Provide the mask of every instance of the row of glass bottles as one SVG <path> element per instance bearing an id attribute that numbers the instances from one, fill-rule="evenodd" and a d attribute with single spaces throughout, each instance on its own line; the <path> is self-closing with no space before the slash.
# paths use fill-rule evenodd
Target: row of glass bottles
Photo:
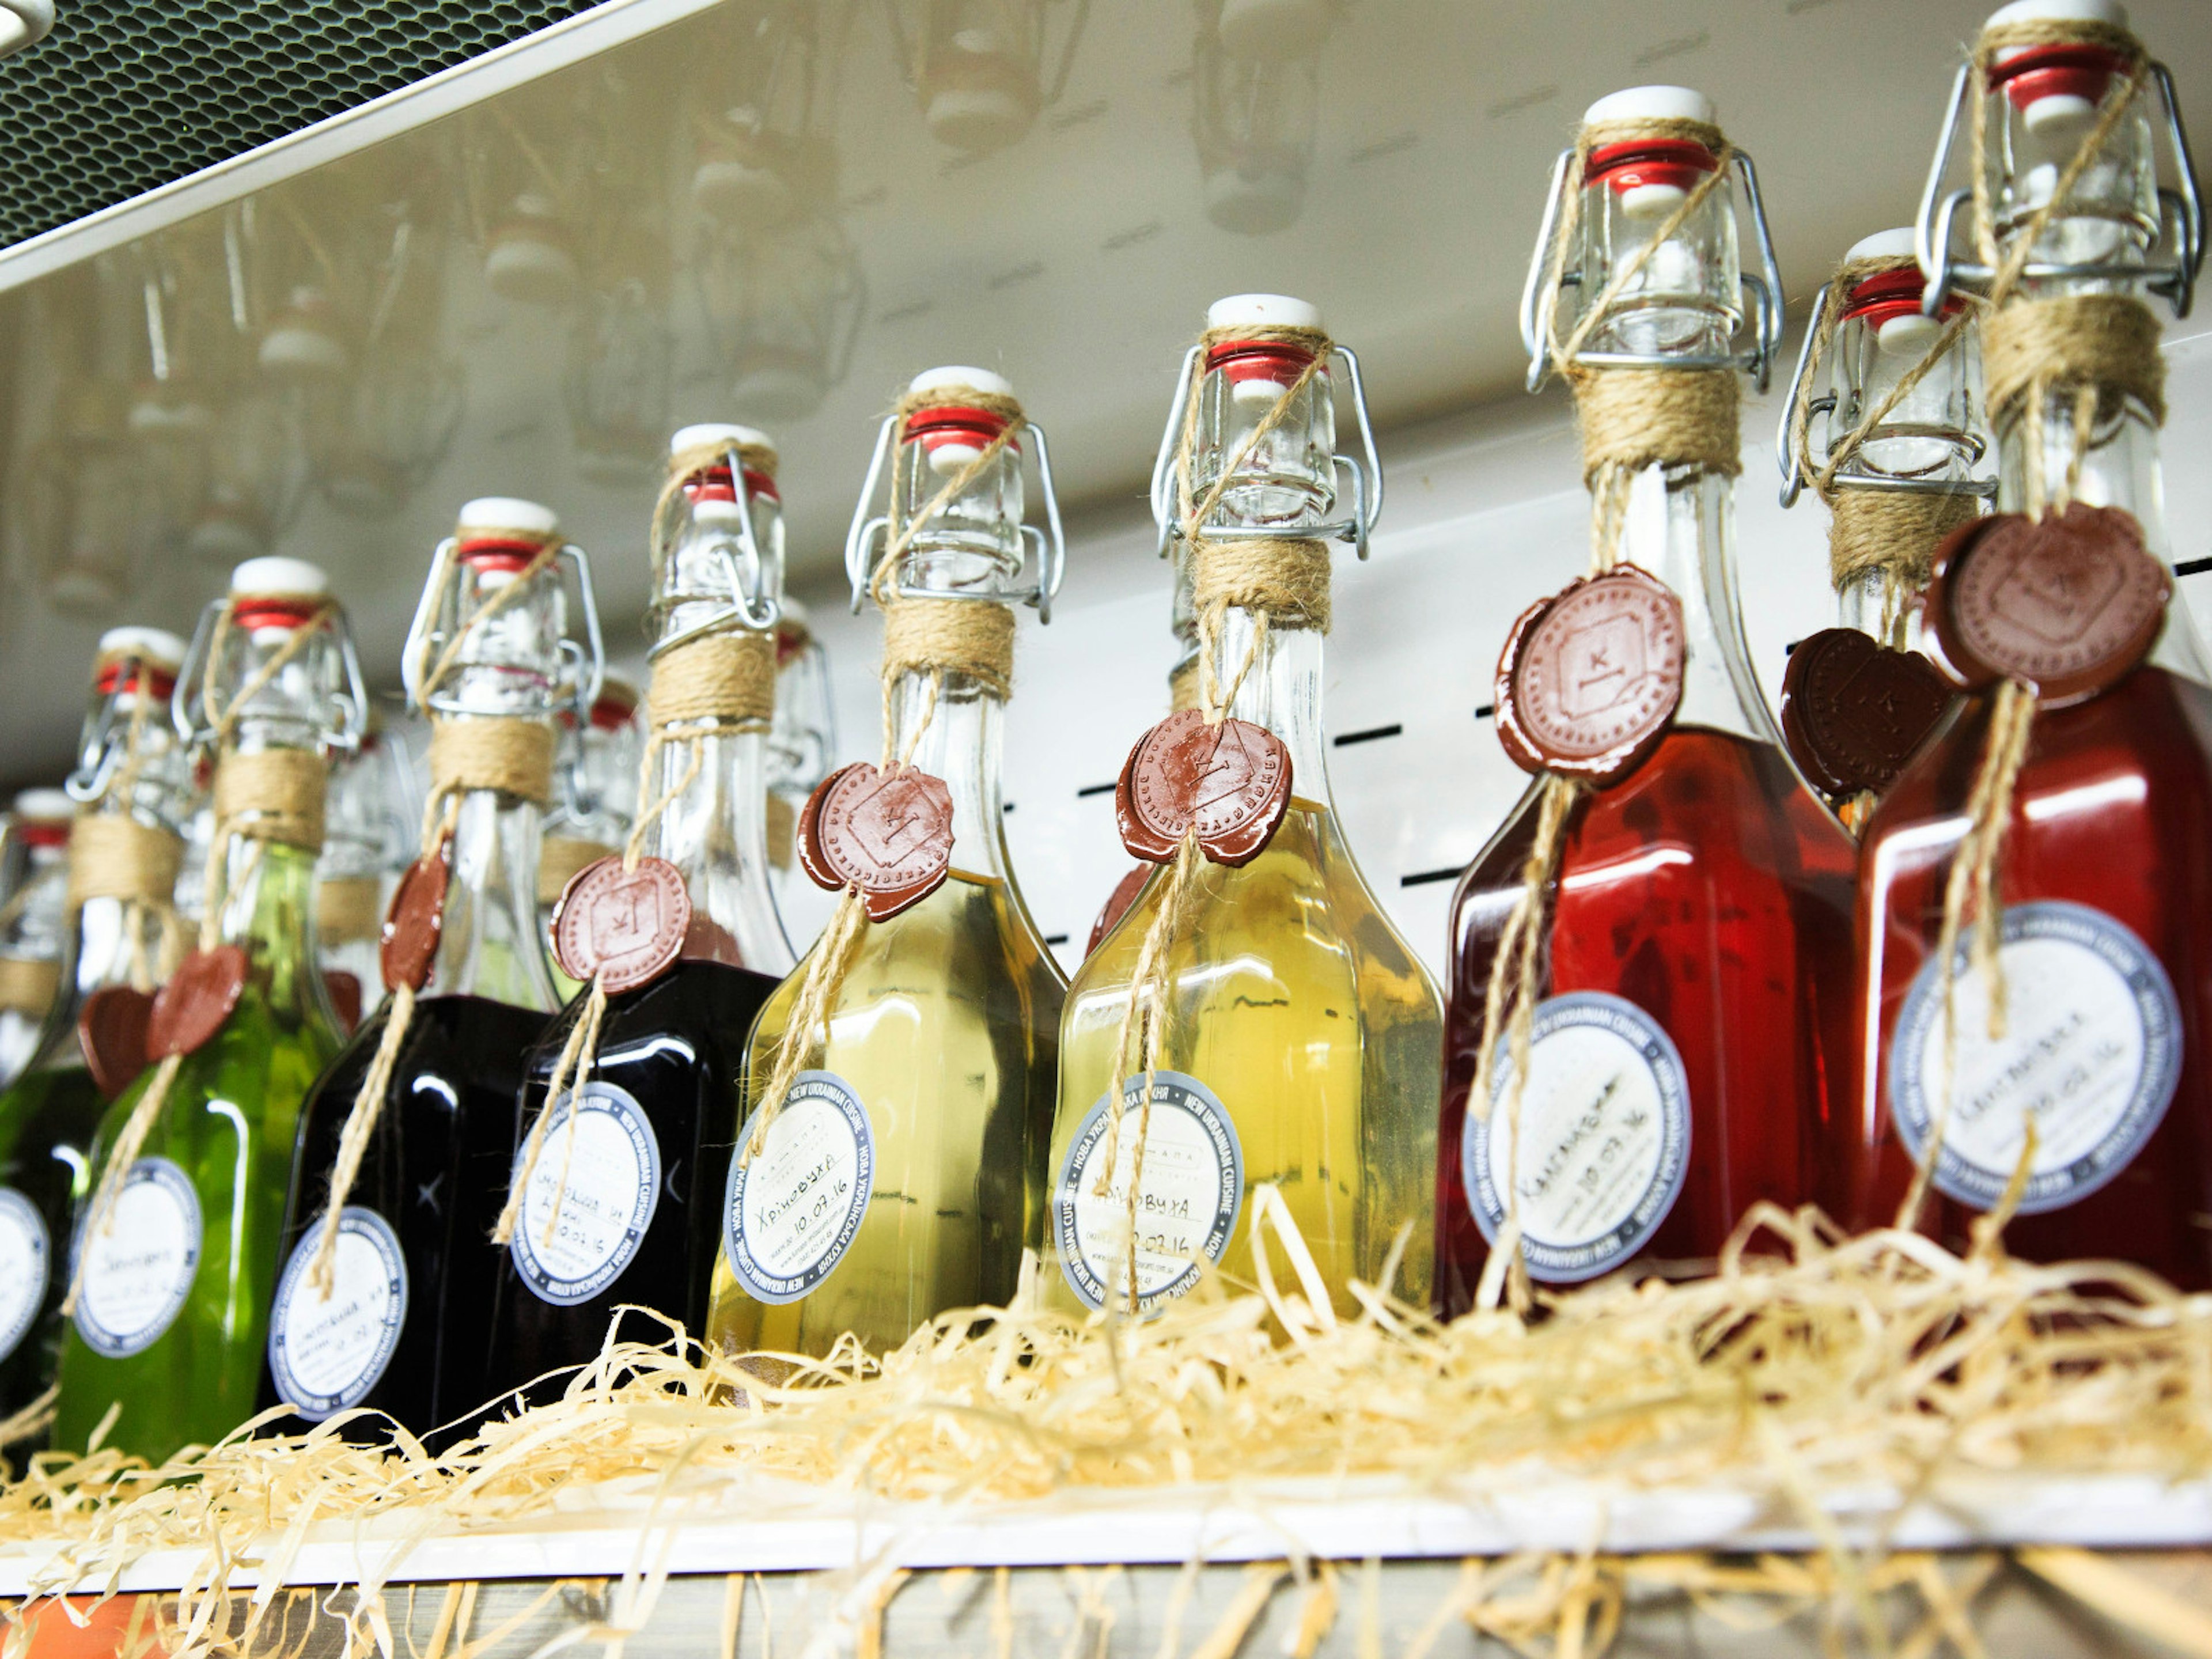
<path id="1" fill-rule="evenodd" d="M 1507 1225 L 1539 1280 L 1710 1259 L 1754 1203 L 1821 1198 L 1857 1225 L 1883 1221 L 1910 1169 L 1875 1079 L 1941 919 L 1941 872 L 1922 867 L 1955 843 L 1990 698 L 1960 698 L 1853 842 L 1790 765 L 1744 649 L 1729 537 L 1731 463 L 1659 458 L 1633 473 L 1619 502 L 1619 559 L 1664 587 L 1679 622 L 1679 685 L 1650 748 L 1544 828 L 1534 794 L 1468 872 L 1455 901 L 1449 1016 L 1358 874 L 1329 806 L 1320 730 L 1320 629 L 1225 601 L 1197 629 L 1213 731 L 1241 721 L 1281 745 L 1283 817 L 1251 856 L 1152 874 L 1065 990 L 1012 883 L 995 793 L 1002 685 L 961 672 L 910 672 L 886 688 L 888 753 L 944 786 L 946 879 L 915 905 L 872 925 L 799 1049 L 805 1091 L 757 1155 L 736 1156 L 802 999 L 766 878 L 766 720 L 681 732 L 640 794 L 666 798 L 650 843 L 680 879 L 688 919 L 672 967 L 605 999 L 590 1079 L 553 1101 L 511 1249 L 479 1245 L 584 1000 L 550 1029 L 534 893 L 536 808 L 495 789 L 462 794 L 428 985 L 337 1243 L 339 1281 L 380 1293 L 323 1299 L 307 1281 L 320 1189 L 381 1028 L 374 1021 L 315 1096 L 292 1172 L 291 1254 L 267 1395 L 317 1413 L 365 1401 L 424 1431 L 597 1352 L 619 1304 L 650 1305 L 737 1352 L 820 1354 L 847 1331 L 880 1348 L 937 1313 L 1012 1294 L 1024 1248 L 1042 1256 L 1046 1293 L 1071 1310 L 1159 1302 L 1194 1283 L 1194 1256 L 1249 1273 L 1255 1188 L 1272 1188 L 1346 1306 L 1356 1279 L 1426 1299 L 1428 1171 L 1436 1170 L 1436 1297 L 1449 1310 L 1471 1302 Z M 2167 989 L 2107 1018 L 2136 1079 L 2173 1073 L 2149 1112 L 2137 1086 L 2088 1091 L 2133 1140 L 2178 1136 L 2171 1162 L 2098 1153 L 2042 1210 L 2071 1211 L 2042 1249 L 2100 1242 L 2191 1284 L 2207 1277 L 2186 1193 L 2132 1193 L 2129 1236 L 2097 1231 L 2096 1192 L 2196 1180 L 2204 1109 L 2188 1091 L 2197 973 L 2168 928 L 2189 875 L 2152 848 L 2124 871 L 2052 839 L 2068 815 L 2191 789 L 2203 748 L 2192 635 L 2175 609 L 2149 664 L 2036 727 L 2002 877 L 2007 905 L 2091 908 L 2087 952 Z M 1751 301 L 1760 343 L 1733 351 L 1746 312 L 1728 150 L 1694 94 L 1647 88 L 1595 107 L 1571 222 L 1549 222 L 1537 274 L 1571 273 L 1592 318 L 1553 318 L 1553 288 L 1534 285 L 1540 346 L 1598 374 L 1765 368 L 1777 338 L 1771 258 Z M 1364 541 L 1382 499 L 1380 467 L 1335 453 L 1335 375 L 1357 370 L 1297 302 L 1248 295 L 1217 307 L 1175 403 L 1158 502 L 1165 544 Z M 865 501 L 848 552 L 857 600 L 887 575 L 902 599 L 1048 605 L 1058 574 L 1056 532 L 1024 571 L 1024 446 L 1049 493 L 1041 433 L 1005 412 L 1005 383 L 972 368 L 923 378 L 884 437 L 902 535 L 888 574 Z M 545 722 L 584 680 L 562 666 L 557 578 L 531 562 L 558 529 L 524 503 L 493 502 L 501 526 L 463 526 L 417 643 L 462 648 L 449 716 Z M 726 443 L 731 456 L 682 477 L 682 525 L 655 574 L 659 646 L 776 626 L 781 548 L 775 501 L 737 453 L 757 434 L 692 430 L 675 447 Z M 1499 939 L 1545 837 L 1544 944 L 1518 1121 L 1472 1105 Z M 2080 89 L 2039 90 L 2032 57 L 1993 91 L 1997 202 L 2014 202 L 2083 130 L 2033 112 Z M 2130 509 L 2159 544 L 2149 412 L 2120 403 L 2073 471 L 2077 498 Z M 1949 380 L 1930 377 L 1938 418 L 1869 434 L 1865 465 L 1895 477 L 1963 478 L 1972 445 Z M 1914 336 L 1887 285 L 1848 295 L 1838 371 L 1863 409 Z M 2121 252 L 2148 263 L 2160 228 L 2083 205 L 2105 240 L 2085 280 L 2054 253 L 2028 280 L 2128 287 Z M 1138 1127 L 1103 1158 L 1132 1012 L 1167 1034 L 1124 1096 Z M 2115 128 L 2123 186 L 2149 177 L 2149 124 Z M 481 638 L 470 622 L 522 580 L 547 586 Z M 1561 659 L 1606 678 L 1607 639 L 1570 635 Z M 2087 258 L 2057 213 L 2037 227 L 2078 266 Z M 1999 421 L 2005 487 L 2018 488 L 2020 432 Z M 64 1367 L 64 1430 L 106 1411 L 71 1403 Z M 103 1388 L 171 1381 L 143 1365 Z M 886 849 L 919 818 L 876 822 Z M 2076 726 L 2102 772 L 2069 760 Z M 248 637 L 284 633 L 258 608 Z M 1874 963 L 1854 1008 L 1851 963 Z M 1514 1088 L 1510 1054 L 1486 1105 Z M 825 803 L 800 817 L 802 854 Z"/>

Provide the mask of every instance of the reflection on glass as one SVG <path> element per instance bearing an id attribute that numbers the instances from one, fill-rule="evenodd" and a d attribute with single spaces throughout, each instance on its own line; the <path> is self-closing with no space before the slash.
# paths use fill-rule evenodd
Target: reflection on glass
<path id="1" fill-rule="evenodd" d="M 1203 179 L 1206 212 L 1215 225 L 1239 234 L 1261 234 L 1288 228 L 1302 212 L 1316 142 L 1322 53 L 1340 9 L 1339 0 L 1201 0 L 1194 67 L 1194 127 Z"/>
<path id="2" fill-rule="evenodd" d="M 1090 8 L 1088 0 L 885 0 L 898 54 L 931 135 L 938 141 L 963 154 L 980 154 L 1007 147 L 1027 133 L 1043 106 L 1058 100 L 1063 91 Z"/>

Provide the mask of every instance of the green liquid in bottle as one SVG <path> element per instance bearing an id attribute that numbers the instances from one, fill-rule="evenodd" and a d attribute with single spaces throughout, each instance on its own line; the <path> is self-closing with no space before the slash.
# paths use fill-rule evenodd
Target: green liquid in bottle
<path id="1" fill-rule="evenodd" d="M 242 855 L 255 858 L 249 923 L 237 939 L 249 949 L 252 967 L 240 1000 L 215 1037 L 185 1060 L 138 1160 L 166 1160 L 188 1181 L 200 1212 L 197 1264 L 175 1316 L 134 1352 L 104 1354 L 86 1340 L 84 1306 L 65 1336 L 54 1444 L 80 1450 L 112 1405 L 120 1409 L 103 1443 L 157 1462 L 188 1444 L 214 1443 L 255 1410 L 300 1108 L 315 1079 L 339 1050 L 340 1040 L 315 966 L 310 927 L 315 897 L 313 855 L 282 844 L 264 843 Z M 152 1076 L 150 1068 L 110 1107 L 100 1122 L 93 1179 Z"/>

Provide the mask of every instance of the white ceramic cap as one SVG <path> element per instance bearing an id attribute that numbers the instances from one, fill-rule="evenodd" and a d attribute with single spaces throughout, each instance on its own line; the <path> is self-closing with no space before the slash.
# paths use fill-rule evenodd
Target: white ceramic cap
<path id="1" fill-rule="evenodd" d="M 2087 21 L 2127 27 L 2129 21 L 2124 6 L 2117 0 L 2013 0 L 1990 15 L 1984 27 L 2031 21 Z"/>
<path id="2" fill-rule="evenodd" d="M 550 538 L 559 533 L 559 520 L 553 509 L 539 503 L 520 498 L 487 497 L 469 500 L 460 509 L 456 526 L 463 537 L 473 531 L 510 531 Z"/>
<path id="3" fill-rule="evenodd" d="M 984 368 L 963 366 L 947 366 L 931 369 L 915 376 L 909 385 L 909 395 L 924 395 L 950 387 L 964 387 L 1000 397 L 1012 398 L 1014 392 L 1010 381 L 1001 375 Z"/>
<path id="4" fill-rule="evenodd" d="M 307 562 L 278 555 L 250 559 L 235 567 L 231 578 L 230 591 L 233 595 L 249 596 L 274 594 L 325 595 L 329 592 L 329 580 L 324 569 Z"/>
<path id="5" fill-rule="evenodd" d="M 1603 96 L 1587 108 L 1583 118 L 1584 125 L 1618 121 L 1655 120 L 1686 120 L 1717 125 L 1717 114 L 1712 100 L 1696 90 L 1679 86 L 1655 85 L 1627 88 Z"/>
<path id="6" fill-rule="evenodd" d="M 794 623 L 800 629 L 811 631 L 811 612 L 802 602 L 795 598 L 787 596 L 781 600 L 781 610 L 782 616 Z"/>
<path id="7" fill-rule="evenodd" d="M 769 452 L 772 467 L 780 456 L 775 441 L 758 428 L 738 423 L 708 422 L 687 426 L 674 432 L 669 442 L 669 453 L 672 458 L 690 448 L 712 443 L 726 447 L 757 447 Z"/>
<path id="8" fill-rule="evenodd" d="M 2127 27 L 2128 17 L 2118 0 L 2014 0 L 1990 15 L 1985 27 L 2024 22 L 2091 22 Z M 2096 101 L 2073 93 L 2058 92 L 2029 99 L 2021 108 L 2021 119 L 2031 133 L 2060 145 L 2074 143 L 2095 117 Z M 1998 62 L 2008 61 L 2029 47 L 2006 47 L 1997 53 Z"/>
<path id="9" fill-rule="evenodd" d="M 1911 227 L 1902 227 L 1877 232 L 1863 238 L 1850 247 L 1845 257 L 1847 261 L 1871 258 L 1912 258 L 1915 252 L 1915 232 Z"/>
<path id="10" fill-rule="evenodd" d="M 1245 294 L 1228 296 L 1212 302 L 1206 312 L 1206 326 L 1209 330 L 1243 327 L 1271 327 L 1320 330 L 1323 326 L 1321 311 L 1310 303 L 1288 296 L 1267 294 Z"/>
<path id="11" fill-rule="evenodd" d="M 258 367 L 272 374 L 319 376 L 343 374 L 350 367 L 350 358 L 343 344 L 318 319 L 301 315 L 280 319 L 265 332 L 257 349 Z"/>
<path id="12" fill-rule="evenodd" d="M 152 666 L 173 673 L 182 662 L 186 649 L 185 642 L 174 634 L 160 629 L 137 626 L 122 626 L 107 629 L 99 638 L 97 651 L 100 656 L 135 656 Z"/>
<path id="13" fill-rule="evenodd" d="M 74 819 L 76 805 L 64 791 L 49 787 L 39 787 L 21 791 L 14 797 L 13 811 L 17 817 L 44 823 L 62 822 Z"/>

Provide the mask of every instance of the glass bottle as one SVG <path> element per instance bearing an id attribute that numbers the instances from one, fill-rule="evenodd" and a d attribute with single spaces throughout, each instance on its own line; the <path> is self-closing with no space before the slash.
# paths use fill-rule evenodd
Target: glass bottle
<path id="1" fill-rule="evenodd" d="M 704 1328 L 731 1134 L 730 1117 L 755 1017 L 794 960 L 768 885 L 764 805 L 768 721 L 703 718 L 661 727 L 662 752 L 642 797 L 678 791 L 650 828 L 647 852 L 673 865 L 684 879 L 692 917 L 676 963 L 647 984 L 608 996 L 572 1159 L 563 1147 L 572 1091 L 553 1107 L 539 1159 L 502 1263 L 494 1344 L 493 1392 L 503 1395 L 597 1355 L 621 1304 L 650 1306 L 696 1332 Z M 678 528 L 656 562 L 650 617 L 655 676 L 675 648 L 713 632 L 771 633 L 783 575 L 781 530 L 743 459 L 699 467 L 684 477 Z M 540 1112 L 569 1026 L 585 1009 L 589 992 L 575 1000 L 530 1056 L 516 1123 L 517 1144 Z M 741 426 L 698 426 L 673 434 L 672 458 L 724 443 L 734 457 L 761 438 Z M 562 1208 L 584 1223 L 551 1251 L 541 1242 L 563 1164 L 576 1172 Z M 665 1332 L 655 1324 L 630 1334 L 659 1341 Z"/>
<path id="2" fill-rule="evenodd" d="M 908 667 L 885 687 L 886 740 L 891 753 L 945 786 L 951 805 L 950 874 L 929 896 L 888 920 L 866 925 L 826 1011 L 827 1037 L 809 1036 L 794 1091 L 726 1208 L 708 1338 L 730 1352 L 823 1355 L 847 1332 L 880 1354 L 946 1309 L 1005 1303 L 1015 1293 L 1024 1251 L 1038 1241 L 1042 1161 L 1064 982 L 1021 894 L 1005 843 L 1000 785 L 1004 690 L 961 669 Z M 1011 387 L 996 374 L 961 367 L 920 375 L 884 429 L 846 551 L 856 607 L 872 584 L 887 521 L 866 520 L 888 458 L 896 517 L 908 539 L 893 575 L 900 605 L 977 606 L 1034 601 L 1046 612 L 1057 582 L 1059 527 L 1042 434 L 1029 422 L 992 455 L 1010 422 Z M 764 1222 L 817 1145 L 843 1159 L 849 1188 L 821 1189 L 836 1211 L 807 1235 L 804 1218 L 781 1230 Z M 750 1041 L 741 1140 L 775 1066 L 807 975 L 790 975 L 763 1009 Z M 1050 526 L 1033 583 L 1024 587 L 1023 448 L 1036 453 Z M 933 515 L 924 509 L 978 464 L 981 469 Z M 969 392 L 1006 401 L 989 410 L 958 402 Z M 742 1239 L 748 1267 L 739 1275 L 731 1235 Z"/>
<path id="3" fill-rule="evenodd" d="M 635 687 L 617 676 L 607 674 L 585 720 L 565 706 L 556 717 L 560 733 L 554 769 L 555 799 L 544 817 L 537 890 L 541 927 L 549 938 L 555 908 L 568 881 L 586 866 L 621 848 L 634 820 L 643 738 Z M 551 961 L 552 979 L 563 1003 L 580 988 Z"/>
<path id="4" fill-rule="evenodd" d="M 828 775 L 838 750 L 826 651 L 812 629 L 810 615 L 802 603 L 787 596 L 783 602 L 776 635 L 778 671 L 775 721 L 769 741 L 769 849 L 781 899 L 789 897 L 784 884 L 794 868 L 794 836 L 797 812 L 817 786 Z"/>
<path id="5" fill-rule="evenodd" d="M 1679 1271 L 1712 1259 L 1753 1202 L 1802 1200 L 1807 1139 L 1829 1110 L 1831 1079 L 1849 1059 L 1843 1031 L 1855 847 L 1785 755 L 1744 640 L 1735 563 L 1732 468 L 1658 460 L 1630 475 L 1617 561 L 1658 580 L 1680 604 L 1683 656 L 1679 705 L 1654 750 L 1624 776 L 1571 798 L 1537 923 L 1544 940 L 1517 1157 L 1512 1149 L 1510 1050 L 1494 1067 L 1487 1117 L 1470 1109 L 1491 986 L 1501 933 L 1521 894 L 1548 781 L 1534 785 L 1462 876 L 1452 900 L 1445 1083 L 1437 1166 L 1437 1304 L 1452 1315 L 1472 1305 L 1511 1196 L 1530 1277 L 1559 1285 L 1628 1266 Z M 1722 163 L 1711 146 L 1691 138 L 1632 137 L 1640 122 L 1714 124 L 1709 102 L 1686 88 L 1646 88 L 1600 100 L 1584 124 L 1632 134 L 1589 149 L 1572 241 L 1559 263 L 1593 296 L 1641 249 L 1646 262 L 1589 331 L 1583 368 L 1592 375 L 1694 370 L 1731 374 L 1741 362 L 1729 343 L 1744 316 L 1732 180 L 1723 177 L 1665 241 L 1651 239 Z M 1778 331 L 1764 315 L 1749 362 L 1761 374 Z M 1531 276 L 1554 268 L 1549 216 Z M 1528 330 L 1540 366 L 1553 349 Z"/>
<path id="6" fill-rule="evenodd" d="M 319 865 L 318 929 L 319 958 L 343 1029 L 349 1033 L 360 1025 L 367 988 L 380 985 L 379 943 L 384 915 L 398 874 L 413 857 L 414 824 L 420 807 L 404 744 L 389 739 L 372 707 L 370 722 L 356 752 L 334 761 L 329 790 L 325 844 Z"/>
<path id="7" fill-rule="evenodd" d="M 66 910 L 67 854 L 74 805 L 64 793 L 52 789 L 32 789 L 17 794 L 6 835 L 13 880 L 0 907 L 0 1087 L 17 1076 L 36 1052 L 40 1034 L 59 985 Z"/>
<path id="8" fill-rule="evenodd" d="M 253 1412 L 300 1105 L 341 1043 L 315 954 L 316 850 L 273 836 L 308 834 L 286 822 L 308 801 L 277 811 L 257 794 L 235 807 L 234 826 L 218 831 L 207 940 L 243 951 L 244 977 L 234 1002 L 212 1036 L 183 1058 L 130 1169 L 120 1175 L 110 1224 L 96 1215 L 78 1223 L 81 1285 L 60 1364 L 56 1445 L 76 1449 L 115 1407 L 119 1409 L 105 1443 L 158 1462 L 188 1443 L 213 1443 Z M 218 799 L 223 766 L 260 755 L 325 756 L 357 740 L 367 704 L 350 643 L 321 569 L 295 559 L 249 560 L 233 574 L 228 598 L 209 606 L 179 675 L 176 714 L 195 746 L 216 744 Z M 92 1208 L 98 1204 L 107 1158 L 143 1093 L 170 1069 L 156 1064 L 119 1097 L 101 1120 L 94 1161 Z M 218 712 L 201 695 L 210 684 L 225 699 Z"/>
<path id="9" fill-rule="evenodd" d="M 1195 1285 L 1200 1252 L 1243 1284 L 1254 1281 L 1248 1194 L 1264 1183 L 1276 1188 L 1342 1311 L 1354 1310 L 1347 1282 L 1380 1283 L 1404 1231 L 1395 1292 L 1421 1303 L 1428 1297 L 1441 1007 L 1435 985 L 1373 895 L 1348 846 L 1329 791 L 1322 709 L 1323 635 L 1317 627 L 1231 605 L 1210 643 L 1214 684 L 1235 688 L 1224 713 L 1270 732 L 1290 757 L 1287 809 L 1265 849 L 1239 868 L 1204 860 L 1196 866 L 1195 921 L 1165 945 L 1169 1009 L 1153 1089 L 1140 1202 L 1164 1226 L 1139 1241 L 1137 1300 L 1147 1311 Z M 1277 337 L 1285 329 L 1319 338 L 1320 313 L 1301 301 L 1249 295 L 1216 302 L 1176 401 L 1155 481 L 1173 468 L 1189 374 L 1197 374 L 1196 435 L 1188 489 L 1199 500 L 1229 476 L 1200 542 L 1257 537 L 1363 541 L 1381 503 L 1381 476 L 1370 441 L 1358 500 L 1340 522 L 1337 472 L 1354 465 L 1335 447 L 1336 371 L 1330 359 Z M 1048 1296 L 1068 1309 L 1126 1306 L 1129 1277 L 1120 1259 L 1145 1082 L 1130 1075 L 1110 1195 L 1096 1194 L 1096 1162 L 1125 1013 L 1169 880 L 1156 874 L 1074 975 L 1061 1027 L 1061 1063 L 1050 1158 L 1054 1200 L 1042 1277 Z M 1155 516 L 1180 562 L 1180 507 L 1155 484 Z M 1246 453 L 1261 423 L 1286 395 L 1291 405 L 1272 434 Z M 1359 399 L 1355 361 L 1339 348 L 1355 399 Z"/>
<path id="10" fill-rule="evenodd" d="M 1996 866 L 2007 1015 L 2002 1036 L 1990 1037 L 1986 976 L 1962 965 L 1954 990 L 1956 1045 L 1949 1127 L 1932 1176 L 1937 1200 L 1920 1222 L 1956 1249 L 2015 1175 L 2032 1114 L 2038 1146 L 2005 1248 L 2030 1260 L 2108 1258 L 2136 1262 L 2192 1291 L 2212 1284 L 2212 877 L 2202 853 L 2212 812 L 2212 678 L 2185 600 L 2175 592 L 2147 658 L 2094 696 L 2035 709 Z M 1966 696 L 1885 798 L 1867 830 L 1857 915 L 1863 1079 L 1833 1137 L 1837 1208 L 1862 1225 L 1894 1220 L 1941 1102 L 1941 977 L 1933 961 L 1949 878 L 1986 744 L 1995 694 Z M 2154 131 L 2180 152 L 2179 124 L 2154 89 L 2123 118 L 2045 227 L 2012 304 L 2094 295 L 2142 303 L 2146 291 L 2185 295 L 2191 269 L 2162 239 Z M 2158 415 L 2130 391 L 2099 385 L 2084 443 L 2076 439 L 2075 384 L 1992 404 L 2002 514 L 2029 508 L 2031 477 L 2071 480 L 2075 501 L 2132 514 L 2151 554 L 2172 559 L 2163 509 Z M 2127 66 L 2105 46 L 2058 43 L 1996 52 L 1985 109 L 1994 246 L 2009 256 Z M 1987 270 L 1954 263 L 1931 224 L 1949 141 L 1923 203 L 1925 243 L 1961 281 L 1987 281 Z M 2046 3 L 2003 8 L 1990 23 L 2075 19 L 2081 9 Z M 2093 21 L 2124 24 L 2118 7 L 2103 7 Z"/>
<path id="11" fill-rule="evenodd" d="M 536 907 L 541 801 L 488 783 L 441 755 L 434 733 L 431 762 L 437 811 L 453 811 L 442 917 L 427 981 L 411 1004 L 367 1147 L 343 1204 L 327 1299 L 311 1280 L 343 1135 L 396 1012 L 389 996 L 318 1081 L 303 1109 L 287 1200 L 283 1273 L 273 1304 L 263 1407 L 285 1403 L 312 1421 L 359 1407 L 382 1412 L 418 1437 L 460 1418 L 486 1399 L 489 1337 L 501 1255 L 489 1241 L 512 1160 L 514 1103 L 526 1079 L 524 1063 L 557 1006 Z M 423 716 L 473 734 L 520 724 L 550 734 L 554 709 L 571 696 L 587 696 L 599 665 L 589 651 L 573 689 L 563 658 L 568 607 L 560 562 L 544 565 L 520 599 L 506 596 L 544 547 L 560 544 L 556 515 L 533 501 L 486 497 L 463 506 L 453 539 L 434 563 L 405 655 L 410 665 L 453 652 L 453 668 L 434 685 L 414 678 L 410 695 Z M 349 1437 L 375 1441 L 391 1431 L 380 1419 L 349 1424 Z M 434 830 L 423 857 L 439 857 Z"/>
<path id="12" fill-rule="evenodd" d="M 106 989 L 151 993 L 167 956 L 165 892 L 139 902 L 106 891 L 83 897 L 68 917 L 60 992 L 46 1019 L 33 1059 L 0 1097 L 0 1419 L 30 1406 L 52 1382 L 64 1332 L 59 1310 L 66 1285 L 64 1249 L 77 1207 L 88 1194 L 94 1138 L 108 1098 L 89 1069 L 79 1022 L 88 1000 Z M 190 768 L 167 721 L 167 701 L 185 646 L 177 636 L 158 629 L 121 627 L 101 635 L 79 771 L 71 781 L 91 811 L 122 813 L 174 844 L 190 794 Z"/>

